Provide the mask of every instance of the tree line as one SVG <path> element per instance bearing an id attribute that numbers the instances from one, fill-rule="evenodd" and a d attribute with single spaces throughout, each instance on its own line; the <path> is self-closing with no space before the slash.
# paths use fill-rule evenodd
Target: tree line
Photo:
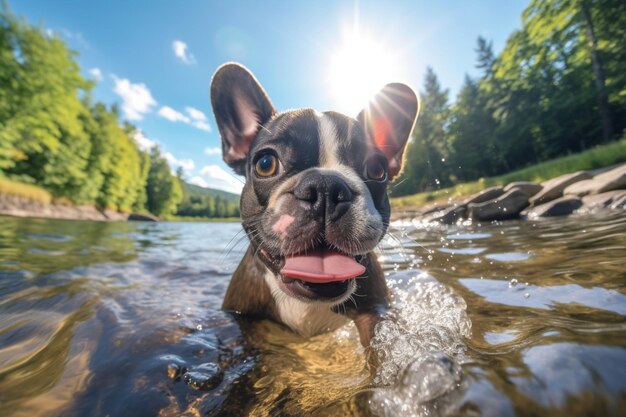
<path id="1" fill-rule="evenodd" d="M 406 195 L 500 174 L 563 155 L 576 152 L 619 138 L 626 126 L 626 12 L 626 3 L 622 0 L 532 0 L 522 15 L 522 27 L 510 35 L 503 50 L 496 56 L 490 42 L 480 36 L 476 46 L 478 78 L 467 76 L 455 101 L 450 103 L 448 90 L 441 86 L 433 69 L 428 67 L 420 94 L 421 106 L 419 119 L 406 152 L 406 165 L 403 173 L 395 183 L 392 191 L 393 195 Z"/>
<path id="2" fill-rule="evenodd" d="M 188 215 L 200 215 L 208 217 L 224 217 L 238 213 L 238 208 L 209 197 L 194 200 L 194 211 L 189 211 L 187 202 L 194 198 L 185 190 L 181 175 L 173 175 L 170 167 L 156 146 L 147 151 L 140 150 L 134 138 L 138 129 L 127 122 L 120 123 L 120 116 L 117 107 L 94 102 L 90 94 L 95 84 L 82 76 L 74 52 L 57 36 L 46 33 L 43 27 L 33 26 L 12 14 L 5 1 L 0 8 L 0 175 L 15 181 L 41 186 L 58 198 L 64 198 L 79 204 L 87 204 L 128 212 L 150 212 L 159 216 L 174 214 L 181 209 Z"/>

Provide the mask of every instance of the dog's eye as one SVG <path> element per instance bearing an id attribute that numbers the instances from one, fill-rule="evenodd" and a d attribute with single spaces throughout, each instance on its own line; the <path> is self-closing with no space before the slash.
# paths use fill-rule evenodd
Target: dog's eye
<path id="1" fill-rule="evenodd" d="M 255 165 L 255 170 L 258 176 L 263 177 L 268 177 L 272 176 L 276 174 L 278 169 L 278 160 L 276 156 L 271 154 L 263 154 L 257 161 Z"/>
<path id="2" fill-rule="evenodd" d="M 372 160 L 368 161 L 365 167 L 365 174 L 368 179 L 377 181 L 381 181 L 385 180 L 387 175 L 385 167 L 381 160 L 377 158 L 373 158 Z"/>

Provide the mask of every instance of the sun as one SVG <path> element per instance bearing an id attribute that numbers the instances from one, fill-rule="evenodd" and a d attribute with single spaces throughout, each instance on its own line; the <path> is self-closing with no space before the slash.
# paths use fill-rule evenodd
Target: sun
<path id="1" fill-rule="evenodd" d="M 354 117 L 384 85 L 391 82 L 398 81 L 398 67 L 393 52 L 380 41 L 356 31 L 345 34 L 343 40 L 336 50 L 332 53 L 328 70 L 328 82 L 332 98 L 336 109 Z"/>

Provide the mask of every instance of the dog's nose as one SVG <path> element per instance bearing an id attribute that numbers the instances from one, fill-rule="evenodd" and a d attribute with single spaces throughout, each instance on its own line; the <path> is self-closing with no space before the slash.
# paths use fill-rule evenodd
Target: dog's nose
<path id="1" fill-rule="evenodd" d="M 325 214 L 326 218 L 332 221 L 337 219 L 344 215 L 349 209 L 352 203 L 354 197 L 353 193 L 345 182 L 339 175 L 329 174 L 323 174 L 319 172 L 313 172 L 303 177 L 299 183 L 294 189 L 293 194 L 297 199 L 310 204 L 310 208 L 315 211 L 320 215 Z"/>

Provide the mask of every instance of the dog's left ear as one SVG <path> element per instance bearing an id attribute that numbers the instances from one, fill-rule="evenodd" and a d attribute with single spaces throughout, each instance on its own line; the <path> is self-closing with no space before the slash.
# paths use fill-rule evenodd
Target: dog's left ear
<path id="1" fill-rule="evenodd" d="M 238 174 L 243 175 L 245 171 L 245 163 L 251 145 L 259 130 L 275 114 L 275 110 L 269 98 L 260 84 L 248 69 L 238 63 L 228 63 L 221 66 L 212 78 L 210 90 L 212 108 L 214 113 L 222 141 L 223 160 Z"/>
<path id="2" fill-rule="evenodd" d="M 419 104 L 416 94 L 409 86 L 399 83 L 392 83 L 383 87 L 370 102 L 368 106 L 359 113 L 357 119 L 363 128 L 367 138 L 386 156 L 388 163 L 388 175 L 391 180 L 401 172 L 403 155 L 408 139 L 416 120 L 419 109 Z"/>

